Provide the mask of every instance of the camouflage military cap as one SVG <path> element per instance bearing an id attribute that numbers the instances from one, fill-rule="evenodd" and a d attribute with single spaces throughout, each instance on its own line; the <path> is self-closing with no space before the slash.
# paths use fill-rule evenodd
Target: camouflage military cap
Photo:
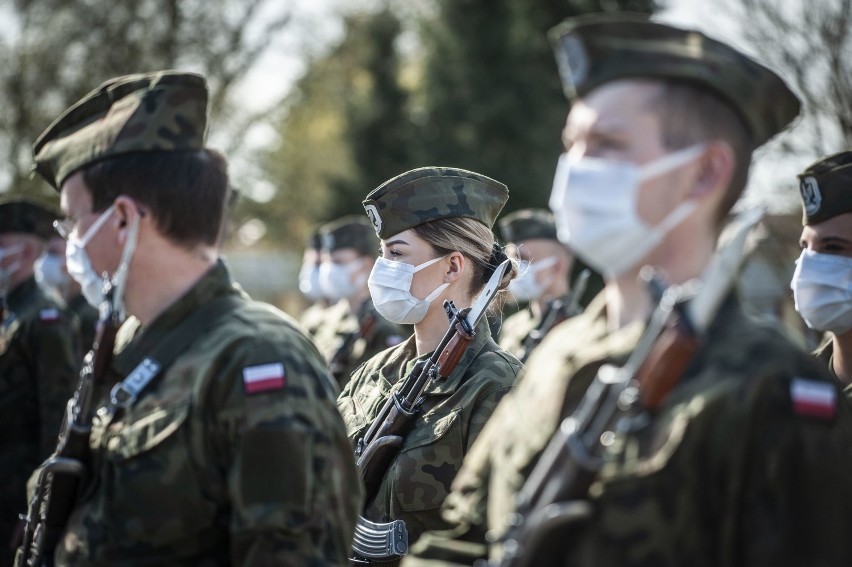
<path id="1" fill-rule="evenodd" d="M 13 233 L 22 233 L 35 235 L 46 240 L 56 235 L 52 223 L 58 218 L 56 213 L 45 206 L 29 200 L 11 199 L 0 202 L 0 234 Z"/>
<path id="2" fill-rule="evenodd" d="M 663 79 L 690 83 L 712 91 L 737 112 L 750 132 L 755 146 L 759 146 L 786 127 L 799 113 L 801 103 L 780 77 L 770 70 L 729 46 L 697 32 L 650 21 L 644 15 L 622 14 L 597 14 L 568 19 L 549 32 L 566 96 L 570 99 L 583 96 L 600 85 L 613 80 L 633 78 Z"/>
<path id="3" fill-rule="evenodd" d="M 387 181 L 371 192 L 363 203 L 368 217 L 380 238 L 386 238 L 422 224 L 444 218 L 466 217 L 477 220 L 491 228 L 508 198 L 508 189 L 504 184 L 480 174 L 462 169 L 446 167 L 425 167 L 409 171 Z"/>
<path id="4" fill-rule="evenodd" d="M 841 214 L 852 212 L 852 151 L 845 151 L 822 158 L 809 166 L 798 176 L 800 183 L 800 193 L 803 204 L 803 225 L 817 224 Z"/>
<path id="5" fill-rule="evenodd" d="M 362 255 L 373 256 L 378 255 L 379 243 L 371 224 L 367 219 L 360 215 L 351 215 L 340 218 L 320 227 L 321 245 L 322 249 L 331 252 L 346 248 L 353 248 Z"/>
<path id="6" fill-rule="evenodd" d="M 193 150 L 203 149 L 204 143 L 208 94 L 204 78 L 196 74 L 174 71 L 162 71 L 154 73 L 123 76 L 109 80 L 74 104 L 49 126 L 34 144 L 35 171 L 57 190 L 68 176 L 83 167 L 109 157 L 130 153 Z"/>
<path id="7" fill-rule="evenodd" d="M 554 217 L 550 211 L 542 209 L 522 209 L 514 212 L 501 219 L 498 224 L 503 241 L 516 243 L 531 239 L 544 239 L 557 240 L 557 235 Z"/>

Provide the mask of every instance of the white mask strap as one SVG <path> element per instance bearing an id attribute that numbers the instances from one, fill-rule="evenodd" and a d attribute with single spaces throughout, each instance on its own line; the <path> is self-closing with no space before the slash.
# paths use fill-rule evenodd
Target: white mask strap
<path id="1" fill-rule="evenodd" d="M 84 236 L 79 241 L 81 246 L 85 247 L 98 231 L 105 223 L 115 208 L 115 205 L 113 204 L 103 212 L 93 224 L 89 228 Z"/>
<path id="2" fill-rule="evenodd" d="M 640 167 L 639 168 L 638 180 L 643 181 L 663 174 L 673 170 L 692 161 L 704 152 L 705 148 L 705 144 L 698 144 L 673 152 Z"/>
<path id="3" fill-rule="evenodd" d="M 425 262 L 418 265 L 413 269 L 413 273 L 419 272 L 419 271 L 436 263 L 445 258 L 447 256 L 441 256 Z"/>
<path id="4" fill-rule="evenodd" d="M 443 283 L 425 298 L 423 301 L 432 303 L 431 302 L 441 294 L 451 284 L 447 283 Z"/>
<path id="5" fill-rule="evenodd" d="M 138 212 L 130 227 L 119 265 L 114 277 L 115 286 L 114 301 L 113 305 L 118 313 L 121 320 L 123 320 L 125 315 L 124 310 L 124 304 L 123 300 L 130 260 L 135 250 L 140 220 L 140 216 Z"/>

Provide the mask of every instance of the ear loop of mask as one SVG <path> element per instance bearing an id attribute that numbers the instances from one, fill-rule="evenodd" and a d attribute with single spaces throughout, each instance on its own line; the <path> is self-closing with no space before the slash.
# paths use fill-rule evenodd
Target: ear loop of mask
<path id="1" fill-rule="evenodd" d="M 137 213 L 137 215 L 132 222 L 122 254 L 119 266 L 113 278 L 115 289 L 113 300 L 113 308 L 116 312 L 121 320 L 125 319 L 124 291 L 125 292 L 129 263 L 135 250 L 141 215 Z"/>

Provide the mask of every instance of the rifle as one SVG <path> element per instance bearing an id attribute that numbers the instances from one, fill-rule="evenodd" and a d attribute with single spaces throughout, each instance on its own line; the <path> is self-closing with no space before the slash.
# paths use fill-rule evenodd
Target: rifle
<path id="1" fill-rule="evenodd" d="M 60 431 L 56 451 L 39 467 L 36 485 L 26 516 L 22 516 L 24 526 L 21 544 L 15 558 L 15 567 L 53 565 L 54 552 L 72 512 L 88 479 L 89 439 L 91 428 L 93 398 L 95 391 L 104 381 L 111 364 L 117 329 L 120 325 L 119 316 L 114 307 L 112 285 L 107 278 L 93 350 L 86 355 L 75 393 L 68 401 L 63 425 Z"/>
<path id="2" fill-rule="evenodd" d="M 663 290 L 658 304 L 640 340 L 624 366 L 620 368 L 606 364 L 601 367 L 576 410 L 562 422 L 543 452 L 517 497 L 517 510 L 506 533 L 502 538 L 503 556 L 498 565 L 505 567 L 524 567 L 551 563 L 562 555 L 572 532 L 592 514 L 592 506 L 588 499 L 588 490 L 607 460 L 602 439 L 617 431 L 634 431 L 647 425 L 651 417 L 678 382 L 695 354 L 721 303 L 727 296 L 745 256 L 746 237 L 763 214 L 759 210 L 745 212 L 730 225 L 733 235 L 727 244 L 719 249 L 699 281 L 690 281 L 680 285 L 665 287 L 653 271 L 643 269 L 643 276 L 653 292 Z"/>
<path id="3" fill-rule="evenodd" d="M 357 468 L 366 489 L 366 503 L 373 500 L 390 465 L 401 449 L 405 438 L 413 427 L 424 399 L 423 394 L 429 383 L 445 380 L 453 371 L 474 338 L 476 327 L 494 298 L 500 283 L 510 263 L 507 259 L 497 267 L 483 290 L 469 309 L 459 311 L 451 300 L 445 301 L 443 305 L 449 320 L 449 327 L 429 359 L 418 363 L 403 381 L 399 389 L 391 394 L 362 438 L 358 441 L 356 450 Z M 402 519 L 386 523 L 376 523 L 359 516 L 356 526 L 353 544 L 354 557 L 350 560 L 353 565 L 368 565 L 372 561 L 388 561 L 406 554 L 408 549 L 407 531 Z"/>
<path id="4" fill-rule="evenodd" d="M 344 384 L 349 377 L 345 373 L 351 361 L 352 351 L 356 342 L 362 338 L 369 340 L 371 337 L 378 321 L 376 312 L 370 307 L 362 318 L 360 323 L 358 329 L 347 334 L 339 348 L 337 349 L 329 362 L 329 368 L 332 375 L 339 384 Z"/>
<path id="5" fill-rule="evenodd" d="M 591 273 L 589 269 L 584 269 L 577 277 L 572 287 L 572 291 L 567 301 L 556 299 L 550 306 L 545 316 L 536 328 L 530 332 L 524 341 L 522 349 L 518 357 L 520 362 L 525 363 L 534 349 L 539 345 L 549 331 L 558 324 L 580 313 L 579 302 L 585 292 Z"/>

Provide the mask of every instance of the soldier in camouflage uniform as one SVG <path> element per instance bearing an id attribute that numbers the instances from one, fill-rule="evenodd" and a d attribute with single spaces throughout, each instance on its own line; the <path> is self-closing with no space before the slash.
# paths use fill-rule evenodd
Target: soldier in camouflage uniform
<path id="1" fill-rule="evenodd" d="M 35 262 L 35 278 L 39 285 L 49 293 L 55 294 L 64 304 L 67 311 L 74 314 L 79 321 L 80 333 L 81 352 L 86 353 L 92 348 L 98 319 L 98 310 L 87 302 L 82 293 L 80 285 L 67 274 L 65 252 L 65 241 L 57 234 L 48 240 L 44 254 Z"/>
<path id="2" fill-rule="evenodd" d="M 217 253 L 228 189 L 227 164 L 221 155 L 204 147 L 208 95 L 204 77 L 188 73 L 164 71 L 111 79 L 70 108 L 41 135 L 34 148 L 37 172 L 59 191 L 66 219 L 59 227 L 68 240 L 69 271 L 82 285 L 88 300 L 97 303 L 97 273 L 110 273 L 115 285 L 114 304 L 131 316 L 120 329 L 114 357 L 92 424 L 90 472 L 93 478 L 74 510 L 55 554 L 58 565 L 339 565 L 345 563 L 361 496 L 343 424 L 334 404 L 334 388 L 319 353 L 293 320 L 268 305 L 253 302 L 238 289 Z M 116 384 L 120 406 L 106 395 Z"/>
<path id="3" fill-rule="evenodd" d="M 811 328 L 828 333 L 828 338 L 816 353 L 843 387 L 847 398 L 852 399 L 852 303 L 849 299 L 852 288 L 852 151 L 844 151 L 821 159 L 807 167 L 799 176 L 801 197 L 803 202 L 803 229 L 800 240 L 802 251 L 791 283 L 797 311 Z"/>
<path id="4" fill-rule="evenodd" d="M 517 521 L 516 497 L 562 419 L 572 414 L 598 369 L 605 363 L 621 365 L 636 345 L 653 300 L 637 278 L 640 265 L 651 264 L 664 270 L 671 283 L 700 277 L 713 251 L 719 224 L 744 187 L 752 150 L 786 126 L 798 114 L 799 101 L 775 74 L 726 45 L 699 34 L 623 14 L 570 19 L 551 32 L 571 108 L 564 133 L 567 154 L 559 160 L 551 203 L 561 239 L 585 260 L 606 273 L 607 289 L 583 313 L 552 331 L 531 358 L 517 388 L 504 400 L 468 455 L 446 502 L 444 516 L 455 531 L 423 536 L 406 565 L 469 564 L 486 555 L 496 562 L 505 554 L 501 539 Z M 844 533 L 852 520 L 850 473 L 850 412 L 834 382 L 776 330 L 748 320 L 734 294 L 726 296 L 679 381 L 657 407 L 638 416 L 629 427 L 604 434 L 597 443 L 604 462 L 585 491 L 582 519 L 557 534 L 562 547 L 547 564 L 576 566 L 789 565 L 847 565 L 852 559 L 852 543 Z"/>
<path id="5" fill-rule="evenodd" d="M 348 381 L 351 374 L 359 365 L 385 349 L 399 344 L 410 332 L 380 316 L 374 309 L 367 284 L 367 280 L 374 264 L 379 243 L 372 226 L 364 216 L 347 216 L 320 227 L 322 259 L 319 276 L 319 284 L 324 297 L 337 302 L 326 310 L 326 315 L 313 336 L 316 345 L 328 364 L 341 389 Z"/>
<path id="6" fill-rule="evenodd" d="M 52 212 L 40 205 L 28 201 L 12 200 L 0 204 L 0 325 L 0 479 L 0 565 L 11 565 L 12 553 L 9 544 L 19 514 L 26 510 L 26 481 L 31 473 L 53 450 L 67 401 L 73 392 L 80 363 L 78 327 L 75 319 L 66 315 L 59 304 L 40 289 L 34 278 L 34 264 L 44 247 L 45 240 L 54 234 L 52 224 L 56 217 Z"/>
<path id="7" fill-rule="evenodd" d="M 575 314 L 570 312 L 573 302 L 569 290 L 569 275 L 573 262 L 573 254 L 557 239 L 555 223 L 551 211 L 539 209 L 523 209 L 506 216 L 498 222 L 503 241 L 507 243 L 508 252 L 520 260 L 520 276 L 511 282 L 509 290 L 517 301 L 528 302 L 527 307 L 508 317 L 503 321 L 498 342 L 500 347 L 524 361 L 541 339 L 535 336 L 538 331 L 545 333 L 556 324 Z M 548 329 L 540 329 L 543 321 L 548 321 Z"/>
<path id="8" fill-rule="evenodd" d="M 363 204 L 381 240 L 382 255 L 377 261 L 369 278 L 370 291 L 378 313 L 399 324 L 414 324 L 414 334 L 399 346 L 382 352 L 357 369 L 337 401 L 354 448 L 387 398 L 397 390 L 416 362 L 428 358 L 449 326 L 442 302 L 451 299 L 459 309 L 470 306 L 504 254 L 494 246 L 493 222 L 509 196 L 505 185 L 481 175 L 460 169 L 430 167 L 411 170 L 384 183 L 368 195 Z M 364 516 L 373 521 L 404 520 L 412 543 L 426 530 L 444 527 L 439 509 L 465 453 L 504 394 L 512 387 L 521 366 L 516 359 L 495 345 L 484 317 L 476 330 L 476 336 L 455 369 L 445 381 L 430 383 L 425 390 L 423 408 L 397 457 L 392 462 L 376 496 L 366 507 Z M 505 288 L 515 273 L 514 268 L 503 278 L 500 288 Z"/>
<path id="9" fill-rule="evenodd" d="M 299 315 L 298 320 L 313 338 L 323 323 L 325 312 L 329 307 L 329 301 L 322 295 L 319 284 L 319 271 L 321 263 L 321 239 L 318 227 L 309 236 L 306 248 L 303 253 L 302 264 L 298 277 L 299 290 L 310 303 Z"/>

